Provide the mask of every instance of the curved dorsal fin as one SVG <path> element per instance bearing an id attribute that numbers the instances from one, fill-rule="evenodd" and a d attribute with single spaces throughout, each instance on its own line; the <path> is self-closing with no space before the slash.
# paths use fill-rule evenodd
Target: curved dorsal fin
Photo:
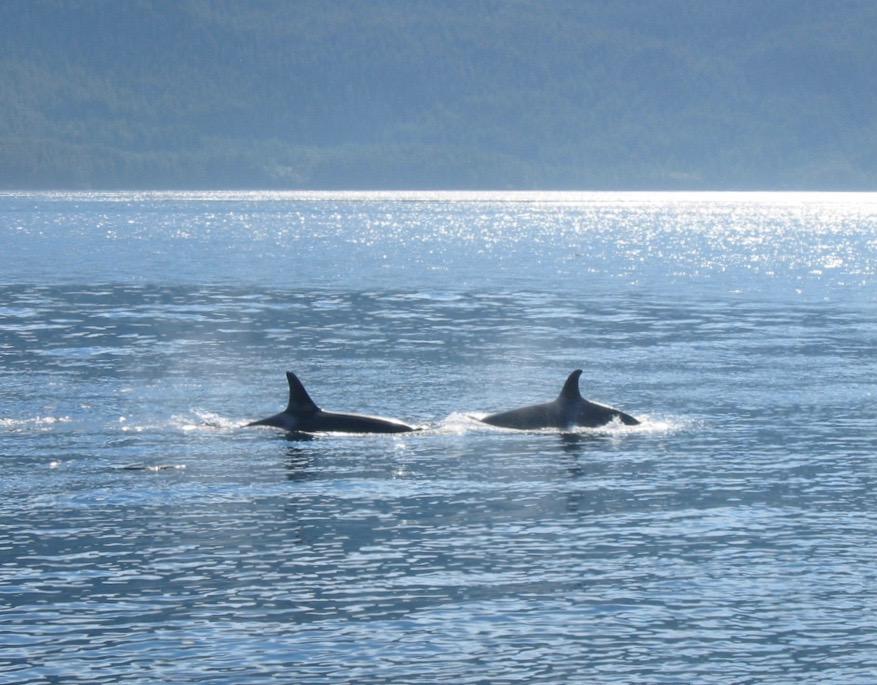
<path id="1" fill-rule="evenodd" d="M 294 373 L 288 371 L 286 374 L 289 386 L 289 401 L 286 412 L 293 413 L 311 413 L 319 411 L 319 407 L 315 404 L 308 394 L 301 382 Z"/>
<path id="2" fill-rule="evenodd" d="M 559 400 L 569 400 L 582 399 L 579 388 L 579 379 L 582 373 L 582 369 L 577 369 L 570 374 L 567 379 L 558 397 Z"/>

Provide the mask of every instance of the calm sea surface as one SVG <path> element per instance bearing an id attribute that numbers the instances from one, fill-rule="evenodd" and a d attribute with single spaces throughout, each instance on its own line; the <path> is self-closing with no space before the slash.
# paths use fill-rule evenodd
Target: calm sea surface
<path id="1" fill-rule="evenodd" d="M 116 193 L 0 194 L 0 683 L 827 683 L 872 685 L 877 673 L 877 195 L 714 194 L 422 194 Z M 643 425 L 567 433 L 496 430 L 469 417 L 553 398 L 574 368 L 583 368 L 582 393 L 643 418 Z M 305 441 L 241 424 L 277 412 L 286 405 L 285 370 L 294 370 L 323 408 L 396 417 L 425 429 L 410 435 L 320 435 Z"/>

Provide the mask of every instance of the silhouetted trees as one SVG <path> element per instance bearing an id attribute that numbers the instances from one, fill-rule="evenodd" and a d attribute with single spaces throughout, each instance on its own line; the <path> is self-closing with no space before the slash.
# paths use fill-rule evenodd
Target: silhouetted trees
<path id="1" fill-rule="evenodd" d="M 873 2 L 644 0 L 614 2 L 499 0 L 242 1 L 206 0 L 5 0 L 0 6 L 0 187 L 13 187 L 562 188 L 871 188 L 877 180 L 877 7 Z"/>

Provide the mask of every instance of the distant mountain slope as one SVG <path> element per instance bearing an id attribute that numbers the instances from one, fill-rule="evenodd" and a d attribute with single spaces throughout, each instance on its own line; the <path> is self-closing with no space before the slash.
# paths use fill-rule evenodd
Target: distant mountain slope
<path id="1" fill-rule="evenodd" d="M 547 188 L 877 188 L 877 2 L 789 0 L 545 0 L 349 0 L 343 1 L 231 0 L 3 0 L 0 9 L 0 187 L 20 187 Z"/>

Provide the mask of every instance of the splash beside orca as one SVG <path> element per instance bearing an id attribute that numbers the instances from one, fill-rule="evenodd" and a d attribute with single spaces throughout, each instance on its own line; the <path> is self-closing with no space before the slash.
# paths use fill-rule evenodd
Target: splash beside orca
<path id="1" fill-rule="evenodd" d="M 358 433 L 399 433 L 418 430 L 397 420 L 356 414 L 337 413 L 324 411 L 315 404 L 296 375 L 291 372 L 286 373 L 289 386 L 289 400 L 287 408 L 282 412 L 258 421 L 251 422 L 246 426 L 270 426 L 280 428 L 292 433 L 335 432 Z"/>
<path id="2" fill-rule="evenodd" d="M 579 379 L 583 370 L 575 370 L 568 377 L 558 397 L 554 401 L 529 406 L 489 415 L 478 420 L 499 427 L 527 430 L 554 428 L 567 431 L 575 427 L 597 427 L 605 425 L 617 419 L 626 425 L 636 425 L 640 423 L 636 418 L 615 408 L 590 401 L 582 397 L 579 387 Z"/>
<path id="3" fill-rule="evenodd" d="M 477 420 L 494 426 L 524 430 L 551 428 L 568 431 L 576 427 L 599 427 L 616 420 L 626 425 L 638 425 L 641 421 L 618 409 L 587 400 L 580 395 L 579 382 L 582 370 L 575 370 L 570 374 L 557 398 L 550 402 L 533 405 L 489 415 Z M 293 372 L 286 372 L 289 388 L 289 400 L 287 408 L 283 412 L 246 424 L 248 426 L 267 426 L 280 428 L 290 433 L 305 434 L 320 432 L 370 433 L 402 433 L 415 431 L 419 429 L 394 419 L 355 414 L 330 412 L 320 409 L 308 394 L 301 382 Z"/>

